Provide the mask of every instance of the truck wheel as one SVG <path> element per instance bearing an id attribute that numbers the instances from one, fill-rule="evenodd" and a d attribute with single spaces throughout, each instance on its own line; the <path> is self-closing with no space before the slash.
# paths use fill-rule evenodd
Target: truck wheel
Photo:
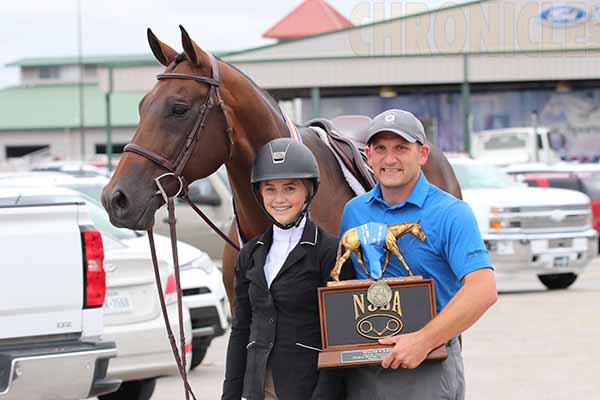
<path id="1" fill-rule="evenodd" d="M 538 275 L 538 277 L 543 284 L 549 289 L 566 289 L 574 283 L 577 278 L 577 274 L 573 273 L 562 273 L 560 274 L 556 274 Z"/>
<path id="2" fill-rule="evenodd" d="M 98 400 L 149 400 L 154 392 L 156 383 L 156 378 L 151 378 L 149 379 L 123 382 L 119 389 L 115 392 L 108 394 L 98 396 Z"/>
<path id="3" fill-rule="evenodd" d="M 192 338 L 192 355 L 190 367 L 191 370 L 195 369 L 203 360 L 207 352 L 209 346 L 212 340 L 212 337 L 202 337 L 198 338 Z"/>

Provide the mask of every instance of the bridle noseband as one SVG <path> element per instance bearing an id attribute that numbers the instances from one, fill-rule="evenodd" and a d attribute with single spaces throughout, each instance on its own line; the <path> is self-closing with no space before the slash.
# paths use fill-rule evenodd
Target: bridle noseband
<path id="1" fill-rule="evenodd" d="M 173 176 L 179 180 L 180 186 L 178 193 L 184 191 L 185 181 L 181 174 L 193 152 L 195 145 L 202 130 L 205 126 L 207 117 L 216 103 L 223 114 L 225 123 L 225 131 L 228 141 L 228 152 L 227 161 L 231 158 L 233 142 L 232 137 L 232 129 L 229 122 L 219 90 L 220 82 L 220 76 L 218 62 L 211 53 L 207 53 L 211 62 L 212 72 L 212 77 L 204 77 L 181 73 L 164 73 L 156 75 L 158 80 L 175 79 L 190 80 L 210 85 L 208 94 L 202 106 L 192 128 L 187 135 L 182 149 L 178 152 L 174 161 L 169 160 L 167 157 L 134 143 L 127 144 L 124 148 L 124 152 L 131 152 L 142 156 L 170 172 L 154 179 L 160 190 L 156 193 L 165 196 L 166 194 L 159 180 L 168 176 Z"/>

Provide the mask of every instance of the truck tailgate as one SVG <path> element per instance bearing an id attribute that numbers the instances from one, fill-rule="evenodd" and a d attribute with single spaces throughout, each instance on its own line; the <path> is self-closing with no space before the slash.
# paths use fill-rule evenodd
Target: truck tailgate
<path id="1" fill-rule="evenodd" d="M 79 205 L 74 204 L 61 205 L 0 208 L 0 263 L 3 273 L 0 283 L 1 300 L 0 305 L 0 339 L 30 336 L 81 332 L 84 285 L 81 237 L 77 221 Z"/>

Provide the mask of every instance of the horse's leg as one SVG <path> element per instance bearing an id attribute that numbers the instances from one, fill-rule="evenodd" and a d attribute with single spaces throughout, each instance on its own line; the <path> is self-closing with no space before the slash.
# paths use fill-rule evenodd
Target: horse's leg
<path id="1" fill-rule="evenodd" d="M 390 253 L 388 250 L 385 255 L 384 266 L 383 264 L 382 273 L 382 278 L 387 268 L 387 266 L 389 262 L 390 257 Z M 387 250 L 387 247 L 386 248 Z"/>
<path id="2" fill-rule="evenodd" d="M 225 244 L 222 261 L 222 278 L 230 305 L 230 308 L 233 308 L 234 296 L 234 273 L 235 263 L 238 252 L 228 244 Z M 234 243 L 238 243 L 238 235 L 235 221 L 233 221 L 229 231 L 228 236 Z"/>
<path id="3" fill-rule="evenodd" d="M 396 242 L 394 242 L 392 246 L 390 246 L 389 250 L 398 258 L 409 275 L 409 276 L 413 276 L 412 272 L 406 263 L 403 257 L 400 252 Z"/>
<path id="4" fill-rule="evenodd" d="M 330 277 L 335 281 L 339 281 L 339 277 L 343 266 L 350 256 L 352 252 L 352 249 L 348 248 L 346 248 L 346 250 L 341 257 L 338 258 L 334 267 L 331 271 L 330 273 Z M 342 245 L 340 241 L 340 243 L 340 248 Z"/>
<path id="5" fill-rule="evenodd" d="M 362 253 L 360 247 L 358 247 L 357 249 L 356 247 L 355 253 L 357 257 L 357 260 L 359 264 L 360 265 L 367 276 L 368 278 L 370 275 L 369 269 L 367 269 L 363 260 Z"/>

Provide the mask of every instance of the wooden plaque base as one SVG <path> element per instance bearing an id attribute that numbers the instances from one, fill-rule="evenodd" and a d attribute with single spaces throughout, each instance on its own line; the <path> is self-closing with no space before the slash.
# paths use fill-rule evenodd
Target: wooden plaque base
<path id="1" fill-rule="evenodd" d="M 394 335 L 409 333 L 420 329 L 435 316 L 435 296 L 433 280 L 416 277 L 390 278 L 382 280 L 392 289 L 392 298 L 388 306 L 376 307 L 369 302 L 367 296 L 368 288 L 373 284 L 373 280 L 360 280 L 337 282 L 330 282 L 327 287 L 319 288 L 319 302 L 323 350 L 319 355 L 318 368 L 345 367 L 369 364 L 379 364 L 389 353 L 393 346 L 378 345 L 378 339 Z M 430 353 L 426 359 L 445 359 L 448 355 L 444 344 Z"/>

